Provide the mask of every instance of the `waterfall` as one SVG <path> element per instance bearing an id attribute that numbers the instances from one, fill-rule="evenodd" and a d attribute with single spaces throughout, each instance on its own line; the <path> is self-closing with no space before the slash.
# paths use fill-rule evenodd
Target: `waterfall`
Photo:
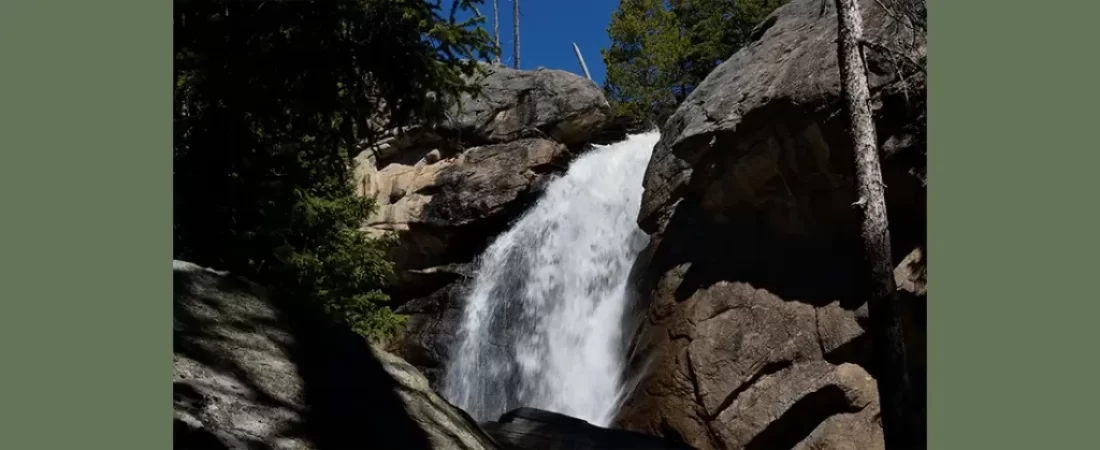
<path id="1" fill-rule="evenodd" d="M 479 259 L 477 273 L 465 304 L 464 318 L 445 371 L 442 390 L 445 397 L 481 421 L 497 419 L 504 412 L 524 405 L 567 414 L 605 427 L 612 421 L 621 401 L 625 358 L 623 317 L 628 300 L 627 277 L 634 260 L 649 239 L 635 224 L 641 201 L 643 175 L 659 133 L 651 132 L 629 136 L 625 141 L 596 148 L 574 161 L 564 175 L 552 181 L 532 208 L 489 246 Z"/>

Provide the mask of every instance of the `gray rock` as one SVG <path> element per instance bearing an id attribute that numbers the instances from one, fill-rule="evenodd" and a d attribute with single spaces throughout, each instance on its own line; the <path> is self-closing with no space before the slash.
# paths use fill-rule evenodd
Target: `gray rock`
<path id="1" fill-rule="evenodd" d="M 483 87 L 482 94 L 475 98 L 466 97 L 452 112 L 452 121 L 446 125 L 448 132 L 484 142 L 506 142 L 537 133 L 571 146 L 584 144 L 611 121 L 610 106 L 599 87 L 591 81 L 566 71 L 545 69 L 530 71 L 496 68 L 477 80 Z"/>
<path id="2" fill-rule="evenodd" d="M 517 70 L 486 64 L 486 73 L 469 79 L 471 83 L 480 84 L 481 92 L 478 96 L 464 95 L 452 106 L 443 122 L 432 127 L 417 125 L 389 131 L 373 144 L 364 146 L 362 156 L 381 168 L 394 162 L 410 165 L 433 149 L 443 149 L 444 153 L 457 153 L 468 147 L 509 142 L 525 138 L 540 137 L 560 142 L 573 149 L 579 149 L 590 143 L 604 143 L 625 137 L 624 127 L 611 116 L 610 106 L 599 87 L 590 80 L 562 70 Z"/>
<path id="3" fill-rule="evenodd" d="M 646 193 L 640 217 L 651 231 L 658 211 L 668 208 L 698 169 L 729 170 L 722 167 L 708 167 L 720 153 L 760 157 L 783 148 L 785 160 L 744 161 L 774 167 L 759 167 L 774 179 L 778 164 L 827 172 L 840 160 L 834 152 L 848 150 L 837 144 L 841 115 L 839 71 L 836 58 L 836 16 L 829 1 L 822 16 L 822 2 L 815 0 L 795 0 L 776 11 L 758 27 L 758 38 L 715 69 L 691 94 L 662 128 L 662 137 L 646 175 Z M 926 56 L 925 33 L 910 26 L 908 17 L 899 14 L 910 9 L 923 10 L 923 0 L 859 0 L 864 17 L 865 39 L 875 45 L 865 50 L 869 59 L 871 88 L 875 96 L 880 141 L 895 142 L 894 154 L 923 150 L 924 72 L 909 61 L 923 62 Z M 883 11 L 882 4 L 893 11 Z"/>
<path id="4" fill-rule="evenodd" d="M 434 394 L 424 376 L 406 362 L 370 344 L 355 333 L 332 324 L 300 306 L 277 304 L 263 289 L 246 280 L 174 260 L 175 289 L 173 374 L 175 431 L 174 448 L 203 450 L 264 448 L 292 450 L 333 448 L 489 450 L 498 447 L 467 414 Z"/>
<path id="5" fill-rule="evenodd" d="M 858 219 L 851 206 L 855 199 L 852 155 L 842 108 L 836 54 L 837 21 L 831 2 L 793 0 L 761 23 L 750 42 L 710 74 L 662 127 L 662 137 L 647 168 L 639 223 L 652 237 L 632 272 L 645 310 L 633 339 L 637 356 L 631 366 L 648 369 L 622 409 L 618 423 L 626 429 L 679 437 L 699 449 L 882 449 L 865 327 L 866 309 L 853 290 L 860 274 Z M 859 0 L 864 17 L 875 121 L 883 149 L 883 165 L 899 285 L 903 290 L 907 337 L 913 346 L 923 341 L 925 213 L 925 34 L 920 24 L 923 0 Z M 923 380 L 923 346 L 911 351 L 915 379 Z"/>

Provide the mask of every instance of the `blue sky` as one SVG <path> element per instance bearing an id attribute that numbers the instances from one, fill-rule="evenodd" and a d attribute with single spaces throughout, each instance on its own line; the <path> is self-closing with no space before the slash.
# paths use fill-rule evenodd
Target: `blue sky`
<path id="1" fill-rule="evenodd" d="M 520 68 L 533 70 L 541 66 L 550 69 L 566 70 L 583 76 L 583 72 L 575 56 L 572 45 L 575 41 L 580 49 L 594 81 L 601 87 L 605 76 L 605 68 L 599 51 L 609 45 L 607 29 L 612 14 L 618 7 L 619 0 L 520 0 Z M 512 0 L 498 0 L 500 11 L 500 33 L 503 62 L 512 68 L 513 47 Z M 491 35 L 493 30 L 492 17 L 492 0 L 484 0 L 478 9 L 487 19 L 483 25 Z"/>

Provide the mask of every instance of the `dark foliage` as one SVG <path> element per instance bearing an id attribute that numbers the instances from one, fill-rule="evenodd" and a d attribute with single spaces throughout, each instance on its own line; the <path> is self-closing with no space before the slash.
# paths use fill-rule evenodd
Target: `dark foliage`
<path id="1" fill-rule="evenodd" d="M 393 333 L 402 321 L 387 308 L 381 289 L 393 272 L 386 255 L 389 239 L 369 239 L 357 230 L 370 212 L 371 203 L 354 195 L 350 160 L 356 149 L 382 130 L 413 122 L 441 120 L 448 105 L 462 93 L 475 93 L 463 80 L 480 67 L 476 61 L 495 51 L 487 34 L 477 26 L 481 15 L 467 23 L 457 23 L 452 12 L 472 8 L 479 0 L 455 0 L 445 7 L 437 0 L 277 1 L 175 1 L 174 221 L 176 258 L 239 273 L 275 287 L 280 294 L 319 304 L 362 333 L 378 337 Z"/>

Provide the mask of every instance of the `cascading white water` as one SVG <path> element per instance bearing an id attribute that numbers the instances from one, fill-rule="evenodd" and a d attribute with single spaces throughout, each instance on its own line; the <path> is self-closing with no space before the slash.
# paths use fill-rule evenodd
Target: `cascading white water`
<path id="1" fill-rule="evenodd" d="M 630 136 L 623 142 L 596 148 L 574 161 L 565 175 L 552 181 L 535 205 L 481 255 L 478 272 L 465 305 L 464 321 L 448 362 L 442 388 L 444 396 L 480 420 L 496 420 L 504 412 L 524 405 L 567 414 L 605 427 L 612 421 L 621 401 L 625 345 L 622 328 L 627 298 L 626 281 L 633 261 L 649 238 L 636 226 L 645 168 L 659 135 L 651 132 Z"/>

